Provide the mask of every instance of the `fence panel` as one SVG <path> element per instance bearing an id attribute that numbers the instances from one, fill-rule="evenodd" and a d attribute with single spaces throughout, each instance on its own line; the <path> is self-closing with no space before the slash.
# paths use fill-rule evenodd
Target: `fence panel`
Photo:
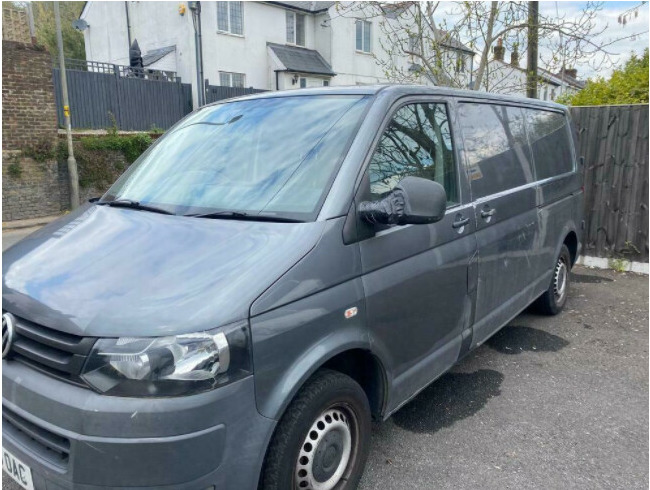
<path id="1" fill-rule="evenodd" d="M 602 257 L 624 257 L 631 260 L 648 261 L 648 105 L 623 105 L 614 106 L 572 107 L 571 113 L 578 132 L 578 155 L 584 156 L 585 214 L 584 254 Z"/>
<path id="2" fill-rule="evenodd" d="M 76 71 L 66 69 L 71 120 L 72 127 L 76 129 L 105 129 L 112 125 L 109 113 L 113 114 L 117 120 L 119 113 L 117 94 L 117 81 L 115 76 L 101 73 Z M 60 76 L 60 70 L 56 67 L 53 71 L 53 77 L 57 106 L 57 117 L 60 126 L 64 126 L 64 118 Z"/>
<path id="3" fill-rule="evenodd" d="M 166 130 L 191 111 L 191 96 L 187 99 L 187 91 L 183 90 L 181 84 L 161 81 L 145 81 L 135 78 L 120 78 L 118 84 L 117 100 L 120 109 L 118 123 L 120 128 L 126 130 L 148 130 L 155 126 Z"/>
<path id="4" fill-rule="evenodd" d="M 173 72 L 162 72 L 151 70 L 140 70 L 104 63 L 69 60 L 66 65 L 69 101 L 72 127 L 76 129 L 106 129 L 114 124 L 109 114 L 113 114 L 119 130 L 149 130 L 154 126 L 163 129 L 167 129 L 192 111 L 191 84 L 182 84 Z M 64 126 L 64 118 L 59 69 L 54 67 L 53 72 L 59 126 Z"/>
<path id="5" fill-rule="evenodd" d="M 209 81 L 206 80 L 206 103 L 212 103 L 217 101 L 256 93 L 265 92 L 266 90 L 242 87 L 215 86 L 209 85 Z"/>

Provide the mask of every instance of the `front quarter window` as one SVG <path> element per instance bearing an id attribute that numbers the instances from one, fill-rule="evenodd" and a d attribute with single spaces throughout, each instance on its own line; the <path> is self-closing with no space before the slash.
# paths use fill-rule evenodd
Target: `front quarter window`
<path id="1" fill-rule="evenodd" d="M 109 190 L 102 201 L 129 200 L 165 208 L 176 214 L 210 213 L 225 210 L 255 215 L 281 216 L 304 220 L 313 219 L 334 177 L 361 120 L 369 98 L 358 96 L 295 96 L 256 99 L 209 106 L 193 114 L 163 137 L 161 141 L 141 157 Z"/>

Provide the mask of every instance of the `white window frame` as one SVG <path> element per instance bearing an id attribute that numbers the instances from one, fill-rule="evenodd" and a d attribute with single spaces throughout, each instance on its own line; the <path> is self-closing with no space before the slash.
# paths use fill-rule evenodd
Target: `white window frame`
<path id="1" fill-rule="evenodd" d="M 355 48 L 356 52 L 361 53 L 368 54 L 372 53 L 372 22 L 366 20 L 360 19 L 355 20 Z M 362 28 L 361 35 L 361 50 L 357 45 L 357 41 L 356 37 L 357 29 L 358 24 L 361 24 Z M 368 42 L 368 46 L 365 46 L 366 31 L 369 31 Z"/>
<path id="2" fill-rule="evenodd" d="M 287 37 L 286 42 L 294 45 L 304 47 L 306 44 L 306 14 L 301 14 L 287 9 L 285 18 L 286 20 L 286 33 Z M 298 41 L 298 17 L 302 18 L 303 26 L 303 42 L 301 45 Z M 292 32 L 293 38 L 289 40 L 289 26 L 290 18 L 293 26 Z"/>
<path id="3" fill-rule="evenodd" d="M 299 83 L 298 81 L 299 88 L 307 88 L 307 78 L 305 77 L 299 77 Z M 304 82 L 304 87 L 303 84 L 303 80 Z"/>
<path id="4" fill-rule="evenodd" d="M 218 33 L 227 34 L 235 36 L 243 37 L 245 31 L 244 6 L 245 2 L 241 1 L 225 1 L 223 2 L 216 2 L 217 30 Z M 231 17 L 231 6 L 235 3 L 239 3 L 241 7 L 241 33 L 232 32 Z M 219 28 L 219 3 L 222 3 L 226 4 L 226 21 L 227 27 L 225 30 Z"/>
<path id="5" fill-rule="evenodd" d="M 246 73 L 231 72 L 223 71 L 219 71 L 219 82 L 221 86 L 235 87 L 240 88 L 246 88 Z M 243 83 L 241 86 L 237 86 L 233 85 L 233 75 L 241 75 Z M 227 75 L 228 79 L 228 84 L 223 86 L 222 81 L 222 77 Z"/>

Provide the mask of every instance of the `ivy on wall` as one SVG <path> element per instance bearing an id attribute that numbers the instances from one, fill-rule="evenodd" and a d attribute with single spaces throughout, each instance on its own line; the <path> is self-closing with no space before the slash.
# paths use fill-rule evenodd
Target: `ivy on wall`
<path id="1" fill-rule="evenodd" d="M 105 189 L 115 181 L 124 171 L 133 162 L 154 142 L 148 133 L 141 133 L 130 135 L 109 134 L 106 136 L 89 136 L 74 140 L 75 156 L 77 163 L 80 186 L 85 188 L 92 187 L 99 189 Z M 67 142 L 61 141 L 58 146 L 58 161 L 66 161 L 68 156 Z"/>

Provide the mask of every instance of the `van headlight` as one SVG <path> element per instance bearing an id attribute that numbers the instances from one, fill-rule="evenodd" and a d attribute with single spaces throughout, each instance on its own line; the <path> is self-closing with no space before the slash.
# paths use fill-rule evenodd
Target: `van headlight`
<path id="1" fill-rule="evenodd" d="M 97 341 L 83 369 L 82 377 L 94 390 L 107 395 L 133 397 L 166 397 L 187 395 L 209 390 L 245 377 L 251 373 L 250 333 L 247 322 L 241 322 L 211 331 L 162 337 L 124 337 L 112 339 L 101 339 Z"/>

